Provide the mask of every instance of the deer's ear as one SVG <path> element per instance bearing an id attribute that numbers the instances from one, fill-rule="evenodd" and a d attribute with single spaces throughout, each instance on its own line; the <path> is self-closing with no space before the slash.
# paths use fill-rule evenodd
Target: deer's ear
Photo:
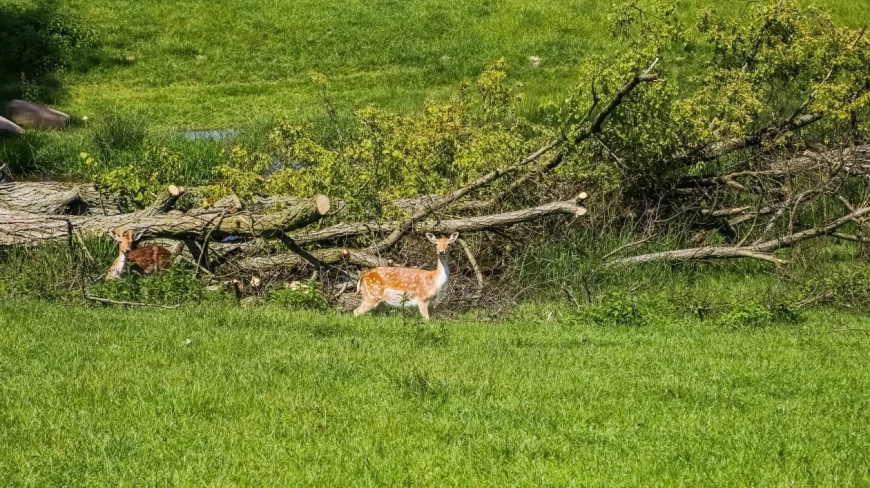
<path id="1" fill-rule="evenodd" d="M 449 241 L 451 243 L 452 243 L 459 237 L 459 233 L 457 232 L 455 232 L 450 236 Z"/>
<path id="2" fill-rule="evenodd" d="M 426 233 L 426 236 L 429 241 L 434 244 L 438 243 L 436 238 L 433 234 L 429 233 Z"/>
<path id="3" fill-rule="evenodd" d="M 120 237 L 114 230 L 110 230 L 108 233 L 111 238 L 119 242 L 121 241 Z"/>
<path id="4" fill-rule="evenodd" d="M 140 240 L 141 238 L 144 234 L 144 232 L 140 232 L 140 233 L 134 235 L 132 239 L 134 242 Z"/>

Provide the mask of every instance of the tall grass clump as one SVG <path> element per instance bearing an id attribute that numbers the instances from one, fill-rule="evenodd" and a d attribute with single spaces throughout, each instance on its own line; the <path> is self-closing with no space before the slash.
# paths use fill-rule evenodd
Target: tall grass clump
<path id="1" fill-rule="evenodd" d="M 109 160 L 119 157 L 120 153 L 141 151 L 148 135 L 147 124 L 147 118 L 140 114 L 128 114 L 122 115 L 115 113 L 97 120 L 92 124 L 91 133 L 94 145 L 100 157 Z"/>
<path id="2" fill-rule="evenodd" d="M 71 245 L 64 241 L 50 241 L 38 246 L 16 245 L 0 249 L 0 297 L 9 298 L 34 298 L 65 301 L 81 299 L 81 291 L 90 284 L 91 278 L 105 272 L 117 252 L 114 246 L 106 239 L 86 239 L 87 251 L 75 242 Z"/>
<path id="3" fill-rule="evenodd" d="M 201 303 L 223 301 L 227 296 L 220 292 L 213 292 L 206 289 L 206 284 L 201 280 L 197 278 L 192 267 L 181 264 L 177 264 L 162 272 L 151 276 L 144 277 L 133 273 L 128 273 L 119 280 L 105 281 L 99 281 L 89 287 L 89 293 L 98 297 L 112 300 L 164 305 L 197 304 Z"/>

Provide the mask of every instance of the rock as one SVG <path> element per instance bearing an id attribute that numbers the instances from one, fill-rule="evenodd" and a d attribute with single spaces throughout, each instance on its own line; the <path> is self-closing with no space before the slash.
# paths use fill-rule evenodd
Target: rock
<path id="1" fill-rule="evenodd" d="M 0 135 L 20 135 L 24 134 L 24 130 L 19 126 L 11 121 L 3 117 L 0 117 Z"/>
<path id="2" fill-rule="evenodd" d="M 12 100 L 6 107 L 6 112 L 10 120 L 23 127 L 39 127 L 49 129 L 61 129 L 69 125 L 71 119 L 68 115 L 53 109 L 33 103 L 20 100 Z"/>

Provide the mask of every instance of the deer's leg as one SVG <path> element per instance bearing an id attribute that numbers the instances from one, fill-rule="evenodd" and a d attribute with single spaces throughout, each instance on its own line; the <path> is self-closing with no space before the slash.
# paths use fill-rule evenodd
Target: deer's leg
<path id="1" fill-rule="evenodd" d="M 418 304 L 418 307 L 422 316 L 425 320 L 429 320 L 428 302 L 424 301 L 420 301 Z"/>
<path id="2" fill-rule="evenodd" d="M 358 316 L 363 314 L 377 307 L 380 302 L 376 301 L 370 301 L 364 299 L 358 308 L 354 310 L 354 316 Z"/>

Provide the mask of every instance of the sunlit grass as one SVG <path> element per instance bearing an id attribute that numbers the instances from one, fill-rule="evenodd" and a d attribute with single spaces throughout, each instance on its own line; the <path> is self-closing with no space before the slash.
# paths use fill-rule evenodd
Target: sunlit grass
<path id="1" fill-rule="evenodd" d="M 804 323 L 734 330 L 695 320 L 666 321 L 640 327 L 599 326 L 571 319 L 564 308 L 492 323 L 466 319 L 422 323 L 411 317 L 354 317 L 260 308 L 202 307 L 175 311 L 78 308 L 32 302 L 0 303 L 0 476 L 6 485 L 280 485 L 589 485 L 716 486 L 825 485 L 858 486 L 870 484 L 870 420 L 867 414 L 870 371 L 865 365 L 870 346 L 867 320 L 846 314 L 811 314 Z"/>
<path id="2" fill-rule="evenodd" d="M 461 81 L 475 78 L 486 66 L 503 57 L 508 61 L 511 78 L 525 84 L 530 109 L 546 98 L 560 100 L 577 81 L 578 64 L 589 56 L 614 52 L 620 48 L 609 33 L 608 18 L 614 3 L 597 0 L 547 0 L 530 3 L 518 0 L 312 1 L 267 2 L 260 0 L 159 2 L 155 1 L 72 0 L 67 7 L 78 12 L 84 26 L 94 29 L 103 41 L 105 62 L 87 73 L 68 73 L 60 76 L 68 95 L 60 107 L 75 114 L 96 117 L 108 112 L 148 111 L 155 124 L 178 128 L 231 126 L 248 122 L 254 114 L 305 119 L 322 116 L 319 95 L 307 78 L 310 70 L 326 73 L 333 81 L 332 89 L 337 102 L 346 109 L 374 102 L 393 110 L 411 110 L 428 98 L 445 99 Z M 702 8 L 714 6 L 728 14 L 740 16 L 751 4 L 743 0 L 682 0 L 677 3 L 680 14 L 690 23 Z M 829 0 L 813 2 L 801 0 L 801 4 L 815 3 L 831 9 L 838 20 L 852 26 L 866 25 L 870 16 L 860 2 Z M 541 57 L 540 66 L 532 65 L 528 56 Z M 679 61 L 662 60 L 667 71 Z"/>

